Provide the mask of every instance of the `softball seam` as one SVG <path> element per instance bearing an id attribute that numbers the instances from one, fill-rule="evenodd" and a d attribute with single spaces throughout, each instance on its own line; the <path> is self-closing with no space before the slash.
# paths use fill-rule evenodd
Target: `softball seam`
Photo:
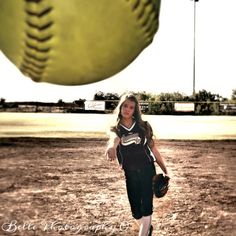
<path id="1" fill-rule="evenodd" d="M 131 5 L 132 10 L 136 16 L 140 27 L 143 31 L 146 42 L 147 45 L 151 43 L 153 39 L 153 37 L 157 30 L 159 25 L 159 14 L 160 2 L 158 3 L 154 0 L 124 0 L 127 2 Z"/>
<path id="2" fill-rule="evenodd" d="M 45 5 L 45 1 L 41 0 L 25 0 L 25 11 L 26 15 L 25 22 L 25 29 L 24 52 L 23 57 L 20 69 L 23 73 L 29 76 L 35 81 L 40 81 L 47 66 L 49 58 L 49 54 L 51 50 L 51 46 L 49 45 L 49 41 L 53 38 L 53 34 L 51 33 L 51 29 L 54 23 L 50 18 L 50 15 L 53 9 L 49 4 Z"/>

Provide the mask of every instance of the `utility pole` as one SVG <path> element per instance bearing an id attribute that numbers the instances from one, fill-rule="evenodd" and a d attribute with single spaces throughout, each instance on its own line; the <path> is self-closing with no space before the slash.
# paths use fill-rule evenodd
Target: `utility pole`
<path id="1" fill-rule="evenodd" d="M 196 69 L 196 2 L 200 1 L 198 0 L 193 0 L 194 2 L 194 34 L 193 39 L 194 37 L 193 41 L 194 39 L 193 46 L 193 97 L 195 94 L 195 85 Z"/>

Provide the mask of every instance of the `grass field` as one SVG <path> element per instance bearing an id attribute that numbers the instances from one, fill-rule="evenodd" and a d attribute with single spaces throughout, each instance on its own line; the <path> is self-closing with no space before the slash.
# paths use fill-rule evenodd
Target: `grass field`
<path id="1" fill-rule="evenodd" d="M 0 113 L 0 137 L 20 137 L 24 136 L 33 137 L 65 137 L 69 138 L 94 137 L 107 137 L 106 131 L 108 131 L 110 126 L 114 124 L 116 117 L 110 114 L 87 114 L 55 113 Z M 209 140 L 236 139 L 236 116 L 171 116 L 163 115 L 159 116 L 153 115 L 144 115 L 143 119 L 148 121 L 152 126 L 155 135 L 157 139 L 172 139 Z"/>

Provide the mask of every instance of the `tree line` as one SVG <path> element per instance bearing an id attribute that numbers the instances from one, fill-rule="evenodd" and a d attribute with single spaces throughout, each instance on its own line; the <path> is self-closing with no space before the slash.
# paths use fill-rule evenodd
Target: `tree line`
<path id="1" fill-rule="evenodd" d="M 219 114 L 236 115 L 236 89 L 234 89 L 230 99 L 224 97 L 218 94 L 215 94 L 205 90 L 201 90 L 193 95 L 189 96 L 183 94 L 178 92 L 169 93 L 165 93 L 155 94 L 143 92 L 132 92 L 143 104 L 148 104 L 148 107 L 142 106 L 144 107 L 143 112 L 149 114 L 163 114 L 167 115 L 172 114 L 176 114 L 174 104 L 177 102 L 190 102 L 194 103 L 194 112 L 190 112 L 199 115 L 221 115 Z M 106 93 L 99 91 L 94 96 L 94 100 L 106 100 L 106 109 L 114 109 L 117 105 L 118 101 L 121 97 L 116 93 Z"/>
<path id="2" fill-rule="evenodd" d="M 214 94 L 205 90 L 202 90 L 193 95 L 189 96 L 183 94 L 178 92 L 154 94 L 145 92 L 131 92 L 140 100 L 141 104 L 142 112 L 148 114 L 166 115 L 170 115 L 181 114 L 181 112 L 175 110 L 175 103 L 194 103 L 194 111 L 189 112 L 189 114 L 202 115 L 236 115 L 236 89 L 234 89 L 230 99 L 222 97 L 218 94 Z M 19 104 L 24 105 L 44 106 L 51 107 L 61 107 L 64 112 L 85 112 L 85 99 L 80 99 L 76 100 L 71 103 L 66 103 L 60 98 L 57 103 L 26 102 L 13 102 L 7 103 L 4 98 L 0 98 L 0 107 L 4 111 L 5 108 L 17 108 Z M 116 93 L 105 93 L 100 91 L 94 94 L 93 100 L 98 101 L 105 101 L 105 107 L 106 111 L 111 112 L 115 109 L 120 99 L 120 95 Z M 184 114 L 188 114 L 188 112 L 184 112 Z"/>

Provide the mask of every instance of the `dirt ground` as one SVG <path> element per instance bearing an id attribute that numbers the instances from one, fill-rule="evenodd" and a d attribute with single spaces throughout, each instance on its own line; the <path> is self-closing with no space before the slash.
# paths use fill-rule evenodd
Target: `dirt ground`
<path id="1" fill-rule="evenodd" d="M 32 138 L 0 138 L 0 235 L 118 235 L 137 236 L 137 227 L 131 215 L 129 204 L 127 199 L 123 172 L 118 168 L 117 164 L 106 161 L 104 154 L 107 139 L 98 139 Z M 161 199 L 154 199 L 153 224 L 154 228 L 153 235 L 183 236 L 187 235 L 214 235 L 231 236 L 236 235 L 236 194 L 235 190 L 236 178 L 236 141 L 188 141 L 160 140 L 157 144 L 169 170 L 171 178 L 170 189 L 166 196 Z M 161 172 L 159 167 L 156 172 Z"/>

